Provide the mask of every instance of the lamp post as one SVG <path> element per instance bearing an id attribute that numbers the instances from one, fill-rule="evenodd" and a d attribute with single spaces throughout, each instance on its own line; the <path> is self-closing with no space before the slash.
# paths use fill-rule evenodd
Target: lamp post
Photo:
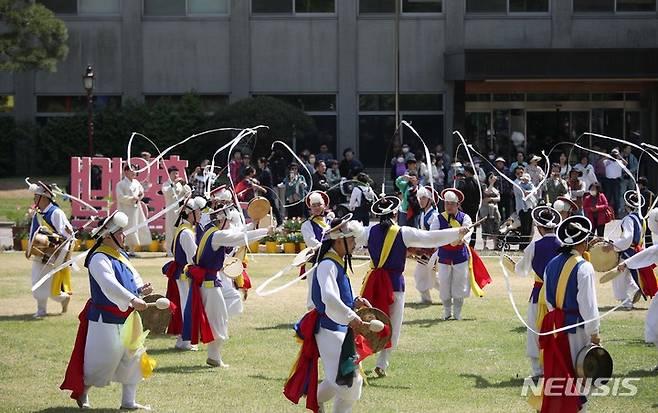
<path id="1" fill-rule="evenodd" d="M 93 92 L 95 76 L 91 65 L 88 65 L 85 72 L 82 77 L 83 82 L 83 86 L 86 91 L 87 95 L 87 102 L 88 120 L 87 124 L 88 128 L 88 144 L 89 156 L 93 156 Z"/>

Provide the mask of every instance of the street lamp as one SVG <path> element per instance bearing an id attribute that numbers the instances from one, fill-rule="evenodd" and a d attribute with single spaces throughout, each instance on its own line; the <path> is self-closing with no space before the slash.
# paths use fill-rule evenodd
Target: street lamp
<path id="1" fill-rule="evenodd" d="M 88 142 L 89 156 L 93 156 L 93 92 L 95 76 L 91 65 L 88 65 L 85 72 L 82 77 L 83 82 L 83 86 L 87 93 L 88 128 Z"/>

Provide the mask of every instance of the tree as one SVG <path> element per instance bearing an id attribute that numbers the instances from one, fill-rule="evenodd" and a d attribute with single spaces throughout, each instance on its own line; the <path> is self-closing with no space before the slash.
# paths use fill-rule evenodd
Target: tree
<path id="1" fill-rule="evenodd" d="M 68 38 L 68 33 L 66 25 L 44 6 L 28 0 L 0 0 L 0 71 L 12 71 L 45 70 L 52 72 L 56 70 L 57 62 L 62 60 L 68 55 L 68 47 L 66 43 Z"/>

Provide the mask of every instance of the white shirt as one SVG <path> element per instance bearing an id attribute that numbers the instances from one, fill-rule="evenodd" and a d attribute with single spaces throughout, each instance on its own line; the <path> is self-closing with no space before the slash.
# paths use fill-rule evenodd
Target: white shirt
<path id="1" fill-rule="evenodd" d="M 438 213 L 436 209 L 432 208 L 429 212 L 430 216 L 428 220 L 428 222 L 430 226 L 426 228 L 425 225 L 425 218 L 427 213 L 426 210 L 422 210 L 420 216 L 419 223 L 420 229 L 425 230 L 430 230 L 431 228 L 432 223 L 437 219 Z"/>
<path id="2" fill-rule="evenodd" d="M 614 179 L 621 178 L 623 170 L 618 160 L 604 159 L 605 171 L 606 178 L 610 179 Z"/>
<path id="3" fill-rule="evenodd" d="M 472 223 L 472 219 L 468 214 L 464 214 L 464 218 L 462 223 L 462 227 L 469 227 Z M 437 218 L 431 223 L 430 228 L 432 231 L 440 229 L 440 221 L 437 213 Z M 470 242 L 470 238 L 474 230 L 470 230 L 463 239 L 465 245 Z M 457 240 L 458 236 L 457 238 L 449 241 L 441 245 L 445 245 Z M 456 227 L 457 231 L 460 229 Z M 448 231 L 446 230 L 440 230 L 443 231 Z"/>
<path id="4" fill-rule="evenodd" d="M 303 237 L 305 243 L 307 247 L 316 247 L 321 244 L 321 240 L 317 240 L 315 234 L 313 230 L 313 226 L 310 219 L 303 222 L 300 230 Z"/>
<path id="5" fill-rule="evenodd" d="M 65 213 L 61 208 L 57 208 L 51 203 L 43 210 L 43 216 L 49 211 L 54 208 L 56 208 L 51 215 L 51 221 L 53 228 L 58 234 L 63 236 L 67 236 L 71 235 L 73 231 L 71 225 L 68 220 Z"/>
<path id="6" fill-rule="evenodd" d="M 118 282 L 113 269 L 111 259 L 103 254 L 99 253 L 93 255 L 89 263 L 89 273 L 99 286 L 104 295 L 118 307 L 122 311 L 127 311 L 130 305 L 130 301 L 137 297 Z M 141 288 L 144 284 L 140 275 L 138 272 L 133 272 L 133 278 L 137 288 Z"/>
<path id="7" fill-rule="evenodd" d="M 197 246 L 194 233 L 191 229 L 187 228 L 182 230 L 179 236 L 179 241 L 183 250 L 185 253 L 187 261 L 187 264 L 194 264 L 194 260 L 197 250 Z"/>
<path id="8" fill-rule="evenodd" d="M 534 258 L 535 250 L 535 245 L 537 241 L 546 237 L 556 237 L 556 233 L 547 233 L 541 238 L 532 240 L 525 249 L 522 259 L 515 264 L 515 271 L 517 275 L 525 277 L 529 275 L 533 271 L 532 266 L 532 262 Z"/>
<path id="9" fill-rule="evenodd" d="M 627 259 L 623 263 L 630 269 L 638 269 L 648 267 L 654 264 L 658 263 L 658 244 L 650 247 L 642 251 Z"/>
<path id="10" fill-rule="evenodd" d="M 370 186 L 361 186 L 355 185 L 353 189 L 350 197 L 349 208 L 350 211 L 354 211 L 357 207 L 361 206 L 361 201 L 363 196 L 365 196 L 367 200 L 374 201 L 374 192 Z"/>
<path id="11" fill-rule="evenodd" d="M 581 264 L 577 273 L 577 300 L 579 313 L 584 320 L 590 320 L 598 317 L 599 315 L 597 299 L 595 287 L 595 274 L 593 266 L 590 262 L 585 261 L 583 264 Z M 600 326 L 600 320 L 596 320 L 585 324 L 584 327 L 586 335 L 598 334 Z M 546 300 L 549 311 L 553 309 L 552 305 Z M 545 289 L 542 289 L 544 296 L 546 295 Z M 572 251 L 576 254 L 580 255 L 576 251 Z"/>
<path id="12" fill-rule="evenodd" d="M 330 260 L 321 260 L 315 271 L 314 276 L 318 282 L 320 289 L 321 299 L 325 306 L 325 313 L 334 322 L 345 325 L 350 323 L 354 319 L 358 317 L 354 311 L 342 302 L 340 298 L 340 291 L 336 280 L 338 273 L 335 263 Z"/>
<path id="13" fill-rule="evenodd" d="M 268 235 L 268 229 L 260 229 L 244 231 L 245 232 L 229 228 L 226 230 L 219 230 L 213 233 L 211 244 L 213 250 L 216 251 L 222 246 L 229 247 L 235 247 L 244 246 L 252 242 L 257 241 Z"/>
<path id="14" fill-rule="evenodd" d="M 459 228 L 453 228 L 441 230 L 435 230 L 427 231 L 405 226 L 401 226 L 400 230 L 403 242 L 406 247 L 419 248 L 432 248 L 446 245 L 459 239 Z M 362 236 L 356 240 L 358 245 L 367 246 L 370 230 L 376 224 L 372 224 L 364 229 Z M 468 216 L 467 214 L 464 220 L 465 224 Z M 465 243 L 469 241 L 464 237 Z M 468 225 L 470 225 L 470 217 L 469 221 Z"/>
<path id="15" fill-rule="evenodd" d="M 589 190 L 590 186 L 594 183 L 598 182 L 598 180 L 595 173 L 594 168 L 591 164 L 584 166 L 580 163 L 573 166 L 573 168 L 582 172 L 583 176 L 580 178 L 585 184 L 586 190 Z"/>
<path id="16" fill-rule="evenodd" d="M 622 219 L 621 223 L 622 233 L 621 237 L 613 242 L 614 247 L 619 251 L 623 251 L 631 247 L 634 234 L 634 230 L 633 219 L 630 215 L 628 215 Z"/>
<path id="17" fill-rule="evenodd" d="M 180 200 L 192 192 L 190 187 L 186 184 L 184 185 L 179 182 L 173 183 L 168 180 L 162 186 L 162 192 L 165 199 L 166 205 L 170 205 L 177 200 Z"/>

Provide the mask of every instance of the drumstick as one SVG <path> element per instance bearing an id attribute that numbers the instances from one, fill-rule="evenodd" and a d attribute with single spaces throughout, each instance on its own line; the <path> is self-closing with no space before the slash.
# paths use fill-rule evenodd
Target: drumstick
<path id="1" fill-rule="evenodd" d="M 376 319 L 369 322 L 363 322 L 364 325 L 371 331 L 377 333 L 383 330 L 384 328 L 384 323 L 381 321 Z"/>
<path id="2" fill-rule="evenodd" d="M 155 302 L 147 303 L 147 307 L 155 307 L 160 310 L 164 310 L 169 308 L 170 304 L 170 300 L 164 297 L 158 298 Z"/>
<path id="3" fill-rule="evenodd" d="M 479 220 L 467 227 L 470 230 L 480 225 L 485 221 L 486 221 L 487 217 L 485 217 Z"/>

